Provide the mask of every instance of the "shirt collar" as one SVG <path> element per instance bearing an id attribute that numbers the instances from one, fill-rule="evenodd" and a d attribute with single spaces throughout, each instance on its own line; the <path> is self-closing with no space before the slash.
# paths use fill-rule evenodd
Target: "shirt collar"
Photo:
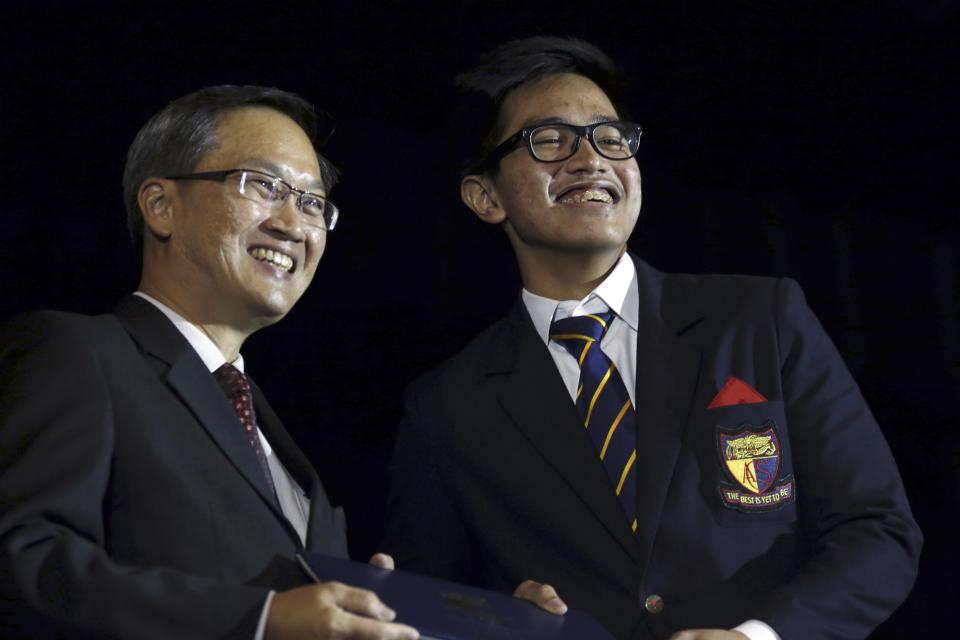
<path id="1" fill-rule="evenodd" d="M 591 292 L 581 300 L 560 301 L 540 296 L 525 289 L 522 290 L 522 298 L 538 334 L 545 343 L 549 344 L 549 333 L 552 322 L 556 319 L 611 310 L 634 330 L 638 331 L 639 309 L 639 300 L 636 268 L 630 256 L 625 252 L 605 279 Z"/>
<path id="2" fill-rule="evenodd" d="M 168 318 L 180 332 L 199 356 L 209 371 L 213 372 L 226 362 L 226 360 L 214 342 L 198 326 L 187 320 L 179 314 L 154 298 L 140 291 L 135 291 L 134 295 L 141 297 L 152 304 Z M 244 363 L 242 355 L 238 355 L 237 359 L 230 363 L 242 372 L 244 371 Z"/>

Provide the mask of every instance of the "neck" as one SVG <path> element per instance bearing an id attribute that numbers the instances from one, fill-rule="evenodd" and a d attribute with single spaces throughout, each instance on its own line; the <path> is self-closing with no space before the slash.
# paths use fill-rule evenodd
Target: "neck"
<path id="1" fill-rule="evenodd" d="M 581 252 L 558 252 L 554 249 L 530 250 L 516 253 L 524 287 L 530 292 L 540 296 L 556 300 L 578 300 L 583 298 L 597 287 L 613 269 L 626 249 L 625 245 L 610 251 L 601 253 Z"/>
<path id="2" fill-rule="evenodd" d="M 233 362 L 238 356 L 243 343 L 255 330 L 235 326 L 227 320 L 236 314 L 223 313 L 202 304 L 193 304 L 181 295 L 164 287 L 144 276 L 137 289 L 150 296 L 168 307 L 194 325 L 214 343 L 227 362 Z"/>

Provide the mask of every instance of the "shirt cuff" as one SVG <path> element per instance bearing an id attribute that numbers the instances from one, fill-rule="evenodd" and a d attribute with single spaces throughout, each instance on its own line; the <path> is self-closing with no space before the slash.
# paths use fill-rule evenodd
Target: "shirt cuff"
<path id="1" fill-rule="evenodd" d="M 732 629 L 745 635 L 750 640 L 781 640 L 779 635 L 767 624 L 758 620 L 749 620 Z"/>
<path id="2" fill-rule="evenodd" d="M 255 633 L 254 640 L 263 640 L 265 635 L 265 628 L 269 612 L 269 609 L 273 598 L 276 592 L 272 589 L 268 594 L 265 600 Z"/>

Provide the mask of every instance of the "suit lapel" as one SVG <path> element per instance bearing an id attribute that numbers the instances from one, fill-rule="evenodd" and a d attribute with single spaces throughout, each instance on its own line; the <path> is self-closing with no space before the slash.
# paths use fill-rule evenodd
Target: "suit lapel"
<path id="1" fill-rule="evenodd" d="M 306 538 L 308 548 L 315 543 L 316 536 L 328 532 L 322 523 L 328 522 L 332 518 L 330 503 L 316 472 L 303 453 L 290 436 L 256 384 L 251 381 L 253 390 L 256 410 L 260 427 L 284 467 L 307 494 L 310 501 L 310 513 L 307 521 L 308 527 Z M 296 538 L 296 532 L 286 519 L 283 520 Z"/>
<path id="2" fill-rule="evenodd" d="M 636 534 L 640 549 L 640 568 L 645 571 L 655 540 L 664 503 L 671 483 L 700 371 L 701 354 L 698 348 L 682 337 L 683 332 L 704 317 L 698 310 L 684 308 L 691 296 L 675 295 L 664 275 L 633 256 L 637 270 L 639 302 L 636 397 L 637 421 L 637 476 L 640 483 L 638 494 L 638 529 Z"/>
<path id="3" fill-rule="evenodd" d="M 259 388 L 251 379 L 251 383 L 258 420 L 258 424 L 280 460 L 290 474 L 305 491 L 310 491 L 317 478 L 316 474 L 303 453 L 295 443 L 286 430 Z"/>
<path id="4" fill-rule="evenodd" d="M 544 344 L 537 334 L 522 302 L 517 302 L 503 329 L 504 333 L 491 355 L 486 374 L 502 378 L 498 395 L 501 405 L 517 427 L 579 497 L 584 504 L 604 525 L 610 534 L 633 560 L 638 559 L 638 548 L 603 466 L 598 461 L 594 444 L 584 429 L 580 417 Z"/>
<path id="5" fill-rule="evenodd" d="M 161 376 L 194 415 L 229 460 L 275 514 L 286 522 L 272 493 L 254 452 L 237 418 L 216 381 L 188 342 L 164 315 L 150 303 L 136 296 L 128 296 L 118 306 L 116 314 L 130 334 L 143 350 L 166 363 L 169 368 Z"/>

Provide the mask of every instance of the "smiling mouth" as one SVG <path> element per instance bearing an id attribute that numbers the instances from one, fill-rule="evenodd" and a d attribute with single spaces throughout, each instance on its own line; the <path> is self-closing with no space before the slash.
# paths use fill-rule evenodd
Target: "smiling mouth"
<path id="1" fill-rule="evenodd" d="M 613 204 L 617 199 L 607 189 L 601 188 L 590 188 L 586 189 L 573 189 L 563 194 L 558 198 L 558 202 L 562 204 L 579 204 L 591 202 L 598 202 L 606 204 Z"/>
<path id="2" fill-rule="evenodd" d="M 295 264 L 294 258 L 279 251 L 268 249 L 261 247 L 257 247 L 249 250 L 249 255 L 259 261 L 264 262 L 288 272 L 292 272 Z"/>

